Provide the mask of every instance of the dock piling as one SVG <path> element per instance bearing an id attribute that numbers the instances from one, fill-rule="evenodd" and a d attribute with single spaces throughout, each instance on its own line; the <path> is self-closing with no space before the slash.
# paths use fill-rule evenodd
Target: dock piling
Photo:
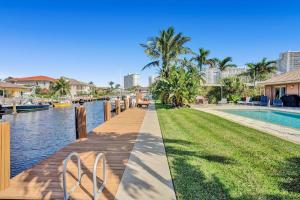
<path id="1" fill-rule="evenodd" d="M 132 108 L 133 107 L 132 98 L 130 96 L 129 101 L 129 108 Z"/>
<path id="2" fill-rule="evenodd" d="M 111 116 L 111 104 L 109 100 L 106 100 L 104 103 L 104 121 L 106 121 L 110 120 Z"/>
<path id="3" fill-rule="evenodd" d="M 77 106 L 79 107 L 75 107 L 75 118 L 76 134 L 76 139 L 86 138 L 87 137 L 87 133 L 86 116 L 86 111 L 84 106 Z"/>
<path id="4" fill-rule="evenodd" d="M 116 100 L 115 101 L 115 111 L 116 115 L 120 114 L 121 110 L 120 104 L 120 100 L 118 99 Z"/>
<path id="5" fill-rule="evenodd" d="M 17 114 L 16 103 L 17 102 L 13 102 L 13 113 L 14 115 Z"/>
<path id="6" fill-rule="evenodd" d="M 6 189 L 8 186 L 9 188 L 10 178 L 10 126 L 9 122 L 0 121 L 0 191 Z"/>
<path id="7" fill-rule="evenodd" d="M 125 110 L 128 110 L 129 106 L 129 102 L 128 98 L 125 98 L 124 101 L 125 106 Z"/>

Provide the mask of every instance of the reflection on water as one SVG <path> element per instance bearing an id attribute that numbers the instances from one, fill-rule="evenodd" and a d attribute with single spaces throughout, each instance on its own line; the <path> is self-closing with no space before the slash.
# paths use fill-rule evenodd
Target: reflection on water
<path id="1" fill-rule="evenodd" d="M 11 125 L 11 175 L 14 176 L 28 168 L 52 154 L 68 144 L 73 142 L 76 138 L 75 133 L 75 114 L 74 107 L 68 108 L 50 108 L 49 110 L 25 113 L 20 113 L 15 116 L 11 115 L 3 116 L 3 119 L 9 121 Z M 89 102 L 84 104 L 87 111 L 87 129 L 90 131 L 104 121 L 103 116 L 103 101 L 97 101 L 95 102 Z"/>

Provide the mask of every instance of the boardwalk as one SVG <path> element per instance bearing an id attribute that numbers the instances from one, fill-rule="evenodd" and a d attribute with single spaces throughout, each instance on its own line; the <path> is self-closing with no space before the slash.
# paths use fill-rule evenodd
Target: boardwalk
<path id="1" fill-rule="evenodd" d="M 136 138 L 138 134 L 145 115 L 145 110 L 134 108 L 124 112 L 105 123 L 94 129 L 92 134 L 89 134 L 87 138 L 69 145 L 59 151 L 52 156 L 31 168 L 23 172 L 12 179 L 9 188 L 0 193 L 0 199 L 63 199 L 62 180 L 62 162 L 69 153 L 75 151 L 79 153 L 82 160 L 82 169 L 83 173 L 82 180 L 82 186 L 73 193 L 72 199 L 92 199 L 92 170 L 95 157 L 98 152 L 105 152 L 106 156 L 108 169 L 107 184 L 104 191 L 101 195 L 101 199 L 114 199 L 116 193 Z M 76 159 L 68 164 L 69 173 L 67 177 L 69 188 L 77 179 L 77 172 Z M 101 180 L 101 165 L 99 164 L 98 175 Z"/>

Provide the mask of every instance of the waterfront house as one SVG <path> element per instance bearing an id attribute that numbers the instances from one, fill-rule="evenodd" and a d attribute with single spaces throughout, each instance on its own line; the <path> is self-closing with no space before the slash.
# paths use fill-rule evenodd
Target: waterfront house
<path id="1" fill-rule="evenodd" d="M 16 84 L 22 85 L 30 87 L 40 87 L 41 89 L 45 89 L 49 90 L 50 84 L 57 80 L 51 77 L 45 76 L 33 76 L 31 77 L 22 77 L 20 78 L 10 77 L 4 80 L 7 81 L 5 82 Z"/>
<path id="2" fill-rule="evenodd" d="M 264 94 L 270 98 L 271 100 L 280 98 L 285 95 L 300 95 L 300 68 L 298 68 L 298 69 L 275 76 L 267 80 L 260 83 L 264 86 Z"/>
<path id="3" fill-rule="evenodd" d="M 18 97 L 22 96 L 25 92 L 29 91 L 29 88 L 26 87 L 21 85 L 9 83 L 7 82 L 0 82 L 0 98 L 5 98 Z"/>
<path id="4" fill-rule="evenodd" d="M 61 77 L 63 78 L 69 82 L 71 88 L 70 93 L 71 91 L 71 95 L 72 97 L 79 96 L 90 95 L 91 91 L 93 85 L 83 82 L 79 81 L 75 79 L 65 77 Z"/>

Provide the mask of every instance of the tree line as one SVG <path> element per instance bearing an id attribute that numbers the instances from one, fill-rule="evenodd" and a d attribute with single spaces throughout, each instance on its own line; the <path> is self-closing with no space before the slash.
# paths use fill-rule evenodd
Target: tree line
<path id="1" fill-rule="evenodd" d="M 199 93 L 201 87 L 205 82 L 205 77 L 204 68 L 216 68 L 220 73 L 231 67 L 237 67 L 232 61 L 232 57 L 218 58 L 210 58 L 210 51 L 200 47 L 197 53 L 193 52 L 186 44 L 191 41 L 191 38 L 183 35 L 182 33 L 176 33 L 173 27 L 169 27 L 168 29 L 160 31 L 158 35 L 150 38 L 145 44 L 141 44 L 145 54 L 152 60 L 141 69 L 156 68 L 159 75 L 156 81 L 151 87 L 151 91 L 155 98 L 160 99 L 163 104 L 171 104 L 175 107 L 180 107 L 193 102 Z M 268 76 L 276 71 L 276 67 L 274 65 L 275 61 L 268 61 L 265 57 L 261 61 L 254 63 L 247 63 L 247 71 L 239 75 L 240 77 L 244 76 L 249 77 L 255 86 L 257 81 L 265 80 Z M 224 80 L 220 80 L 221 86 L 223 85 Z"/>

